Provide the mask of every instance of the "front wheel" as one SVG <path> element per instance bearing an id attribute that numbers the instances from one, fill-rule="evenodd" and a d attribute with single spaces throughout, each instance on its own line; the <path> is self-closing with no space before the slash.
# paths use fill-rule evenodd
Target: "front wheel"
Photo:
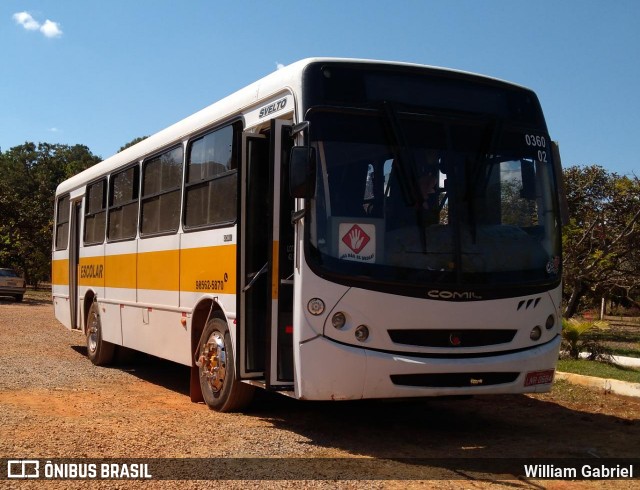
<path id="1" fill-rule="evenodd" d="M 230 336 L 227 323 L 219 318 L 212 318 L 208 322 L 201 336 L 198 352 L 198 361 L 200 385 L 204 400 L 209 408 L 221 412 L 228 412 L 241 410 L 251 402 L 253 395 L 254 387 L 238 381 L 235 374 L 235 367 Z"/>
<path id="2" fill-rule="evenodd" d="M 111 343 L 104 341 L 102 337 L 102 330 L 98 302 L 93 302 L 88 314 L 86 343 L 87 345 L 87 355 L 93 364 L 99 366 L 108 365 L 113 361 L 115 349 L 115 345 Z"/>

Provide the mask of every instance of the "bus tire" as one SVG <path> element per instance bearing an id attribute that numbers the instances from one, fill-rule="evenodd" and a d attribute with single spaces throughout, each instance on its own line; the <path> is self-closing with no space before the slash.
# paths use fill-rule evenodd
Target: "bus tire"
<path id="1" fill-rule="evenodd" d="M 113 360 L 115 351 L 115 345 L 109 342 L 104 341 L 102 337 L 102 331 L 98 302 L 93 302 L 88 313 L 86 342 L 87 346 L 87 355 L 93 364 L 98 366 L 102 366 L 111 364 Z"/>
<path id="2" fill-rule="evenodd" d="M 15 301 L 18 302 L 22 302 L 23 300 L 23 295 L 21 294 L 15 296 Z"/>
<path id="3" fill-rule="evenodd" d="M 235 366 L 230 335 L 227 323 L 219 318 L 211 318 L 207 323 L 203 331 L 198 348 L 198 364 L 200 385 L 204 401 L 210 409 L 222 412 L 229 412 L 242 410 L 251 402 L 254 392 L 254 387 L 238 381 L 235 374 Z"/>

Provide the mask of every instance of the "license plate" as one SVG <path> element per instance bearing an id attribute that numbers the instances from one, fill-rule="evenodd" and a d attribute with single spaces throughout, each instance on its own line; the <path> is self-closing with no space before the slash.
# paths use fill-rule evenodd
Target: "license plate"
<path id="1" fill-rule="evenodd" d="M 524 386 L 530 386 L 542 384 L 548 384 L 553 382 L 555 370 L 551 369 L 553 370 L 549 370 L 530 372 L 525 376 Z"/>

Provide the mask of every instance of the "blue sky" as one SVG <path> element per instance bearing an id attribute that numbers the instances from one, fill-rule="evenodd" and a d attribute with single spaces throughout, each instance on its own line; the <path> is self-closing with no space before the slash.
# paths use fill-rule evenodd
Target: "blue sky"
<path id="1" fill-rule="evenodd" d="M 27 141 L 87 145 L 93 153 L 106 158 L 135 137 L 153 133 L 275 70 L 276 66 L 314 55 L 398 60 L 461 69 L 512 81 L 535 89 L 542 103 L 551 136 L 560 143 L 564 166 L 597 163 L 621 174 L 640 173 L 638 146 L 640 139 L 640 0 L 595 1 L 591 0 L 558 1 L 478 0 L 263 1 L 69 0 L 56 2 L 41 0 L 0 0 L 0 146 L 3 151 Z"/>

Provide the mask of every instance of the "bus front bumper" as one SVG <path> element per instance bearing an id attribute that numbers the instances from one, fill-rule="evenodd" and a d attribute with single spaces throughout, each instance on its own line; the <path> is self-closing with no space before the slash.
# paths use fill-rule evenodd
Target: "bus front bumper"
<path id="1" fill-rule="evenodd" d="M 296 398 L 312 400 L 347 400 L 377 398 L 393 398 L 543 392 L 550 391 L 561 341 L 559 335 L 547 343 L 527 350 L 488 357 L 440 358 L 416 357 L 409 354 L 381 352 L 340 344 L 323 337 L 318 337 L 301 345 L 299 360 L 296 371 Z"/>

